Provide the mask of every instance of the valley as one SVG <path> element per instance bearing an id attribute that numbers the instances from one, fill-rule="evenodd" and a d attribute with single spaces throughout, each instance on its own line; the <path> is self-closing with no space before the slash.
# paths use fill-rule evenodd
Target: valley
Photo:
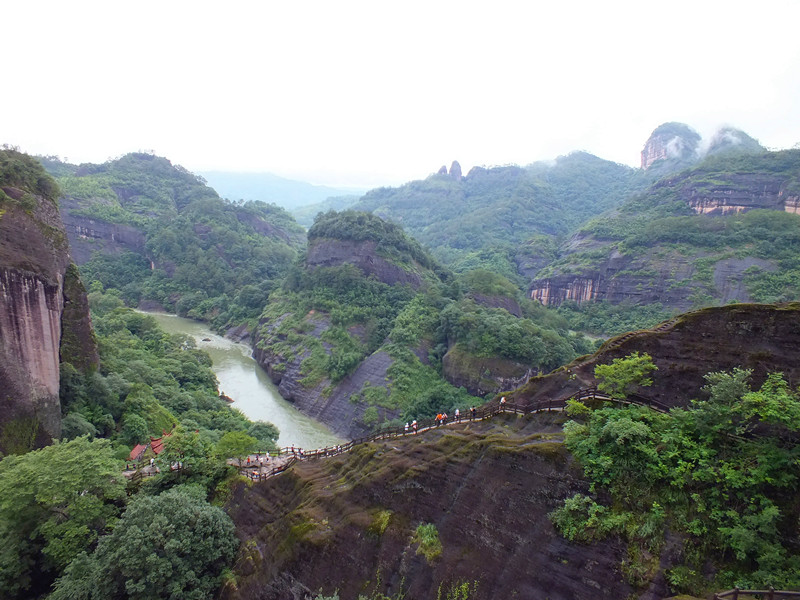
<path id="1" fill-rule="evenodd" d="M 154 153 L 136 152 L 99 164 L 72 164 L 54 157 L 33 157 L 9 148 L 0 151 L 0 534 L 9 541 L 0 551 L 0 598 L 21 599 L 180 597 L 281 600 L 355 600 L 537 598 L 698 598 L 732 586 L 800 588 L 797 355 L 800 315 L 800 149 L 768 151 L 746 133 L 728 126 L 707 140 L 681 123 L 664 123 L 645 141 L 640 170 L 580 152 L 525 166 L 474 167 L 464 174 L 457 161 L 420 180 L 324 201 L 325 210 L 301 224 L 285 209 L 262 198 L 224 198 L 202 178 Z M 558 405 L 559 411 L 496 417 L 360 444 L 344 454 L 298 463 L 265 481 L 248 480 L 230 463 L 283 446 L 324 447 L 474 407 L 496 407 L 502 398 L 511 406 Z M 123 467 L 151 462 L 151 477 L 121 478 Z M 55 487 L 42 475 L 49 463 L 66 465 Z M 123 561 L 126 548 L 142 550 Z"/>

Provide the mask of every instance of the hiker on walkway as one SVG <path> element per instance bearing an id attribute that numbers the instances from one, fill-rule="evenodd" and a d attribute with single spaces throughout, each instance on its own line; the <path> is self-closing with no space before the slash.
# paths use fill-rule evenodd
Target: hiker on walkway
<path id="1" fill-rule="evenodd" d="M 505 412 L 505 408 L 506 402 L 505 396 L 502 396 L 500 402 L 500 410 L 503 412 Z"/>
<path id="2" fill-rule="evenodd" d="M 404 428 L 404 433 L 407 434 L 409 430 L 409 424 L 410 423 L 406 422 Z"/>
<path id="3" fill-rule="evenodd" d="M 442 423 L 443 425 L 446 424 L 447 420 L 448 417 L 446 413 L 443 413 L 442 416 Z"/>
<path id="4" fill-rule="evenodd" d="M 416 420 L 413 420 L 412 425 L 413 430 L 414 434 L 416 434 L 418 429 L 418 424 Z"/>
<path id="5" fill-rule="evenodd" d="M 437 427 L 441 425 L 442 414 L 438 412 L 435 418 L 436 425 Z"/>
<path id="6" fill-rule="evenodd" d="M 471 414 L 471 420 L 475 420 L 477 416 L 477 411 L 475 407 L 474 406 L 470 408 Z"/>
<path id="7" fill-rule="evenodd" d="M 456 408 L 455 413 L 455 418 L 456 422 L 460 422 L 460 412 L 458 408 Z"/>

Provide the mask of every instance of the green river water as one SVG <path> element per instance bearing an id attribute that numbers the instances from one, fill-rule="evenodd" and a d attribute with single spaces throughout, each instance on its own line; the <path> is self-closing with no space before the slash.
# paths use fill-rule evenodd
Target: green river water
<path id="1" fill-rule="evenodd" d="M 248 345 L 231 341 L 214 333 L 202 323 L 165 313 L 148 312 L 168 333 L 182 333 L 194 338 L 198 347 L 209 354 L 213 362 L 213 369 L 220 383 L 219 389 L 234 400 L 233 406 L 243 412 L 249 419 L 272 422 L 280 429 L 279 446 L 292 446 L 312 449 L 341 444 L 346 441 L 332 432 L 324 425 L 302 413 L 280 396 L 276 387 L 251 356 L 251 349 Z"/>

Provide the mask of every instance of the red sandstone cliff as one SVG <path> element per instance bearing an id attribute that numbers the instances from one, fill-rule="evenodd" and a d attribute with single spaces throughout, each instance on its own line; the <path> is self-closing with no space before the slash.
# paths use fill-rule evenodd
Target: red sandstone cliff
<path id="1" fill-rule="evenodd" d="M 72 341 L 71 351 L 80 353 L 80 367 L 96 366 L 97 358 L 90 327 L 84 291 L 81 285 L 67 274 L 70 263 L 67 240 L 55 198 L 48 198 L 14 185 L 5 185 L 14 178 L 0 172 L 0 453 L 19 452 L 46 444 L 61 434 L 61 414 L 59 400 L 59 370 L 62 336 L 66 328 Z M 16 166 L 32 159 L 13 151 L 9 151 Z M 64 316 L 65 301 L 71 304 L 66 322 Z M 65 298 L 65 282 L 71 281 L 69 295 Z M 39 166 L 26 165 L 34 171 Z M 0 161 L 0 171 L 6 165 Z"/>

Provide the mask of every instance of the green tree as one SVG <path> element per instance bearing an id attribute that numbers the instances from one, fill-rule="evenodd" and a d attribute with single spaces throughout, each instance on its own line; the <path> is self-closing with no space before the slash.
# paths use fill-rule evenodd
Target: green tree
<path id="1" fill-rule="evenodd" d="M 9 456 L 0 461 L 0 540 L 0 596 L 11 598 L 19 596 L 30 597 L 31 591 L 49 583 L 78 554 L 89 547 L 114 521 L 118 513 L 117 501 L 125 497 L 125 488 L 121 461 L 114 458 L 112 446 L 108 440 L 90 440 L 85 436 L 17 456 Z"/>
<path id="2" fill-rule="evenodd" d="M 126 413 L 124 416 L 122 432 L 121 433 L 122 438 L 127 444 L 132 446 L 146 441 L 149 434 L 148 424 L 144 418 L 138 414 L 134 413 Z"/>
<path id="3" fill-rule="evenodd" d="M 652 379 L 648 376 L 657 369 L 648 353 L 640 355 L 637 351 L 625 357 L 614 359 L 611 364 L 597 365 L 594 372 L 595 376 L 599 381 L 597 386 L 600 391 L 608 394 L 615 399 L 624 399 L 638 387 L 644 387 L 652 385 Z"/>
<path id="4" fill-rule="evenodd" d="M 271 451 L 277 449 L 276 443 L 280 435 L 278 427 L 271 423 L 263 421 L 256 421 L 246 432 L 258 441 L 258 450 L 266 450 Z"/>
<path id="5" fill-rule="evenodd" d="M 108 598 L 124 598 L 132 600 L 170 599 L 175 600 L 205 600 L 213 597 L 220 584 L 220 576 L 233 560 L 239 546 L 232 521 L 220 508 L 212 506 L 205 500 L 205 490 L 199 486 L 181 485 L 156 496 L 138 496 L 133 499 L 112 533 L 102 538 L 93 554 L 83 554 L 73 561 L 56 584 L 49 600 L 104 600 Z"/>
<path id="6" fill-rule="evenodd" d="M 187 431 L 179 427 L 173 434 L 168 437 L 164 438 L 163 450 L 157 459 L 162 466 L 167 467 L 175 463 L 181 463 L 183 469 L 191 469 L 202 468 L 212 457 L 212 446 L 206 439 L 197 432 Z"/>
<path id="7" fill-rule="evenodd" d="M 675 566 L 671 580 L 677 591 L 694 591 L 704 586 L 685 574 L 703 572 L 703 563 L 712 556 L 721 562 L 715 587 L 759 587 L 769 585 L 790 589 L 800 584 L 800 558 L 793 547 L 800 531 L 797 515 L 797 494 L 800 489 L 800 449 L 794 441 L 800 428 L 800 399 L 779 374 L 770 374 L 758 391 L 750 391 L 747 370 L 737 369 L 730 373 L 712 373 L 706 376 L 708 398 L 663 414 L 640 406 L 608 407 L 593 411 L 585 424 L 570 421 L 564 426 L 566 445 L 583 466 L 591 491 L 610 495 L 608 507 L 593 498 L 576 495 L 550 516 L 556 525 L 569 539 L 599 539 L 611 532 L 625 536 L 638 556 L 658 554 L 665 529 L 685 537 L 683 563 Z M 647 565 L 630 565 L 629 574 L 646 573 Z"/>
<path id="8" fill-rule="evenodd" d="M 224 434 L 216 444 L 215 453 L 221 459 L 234 458 L 238 460 L 240 465 L 247 456 L 258 449 L 258 440 L 243 431 L 229 431 Z"/>

